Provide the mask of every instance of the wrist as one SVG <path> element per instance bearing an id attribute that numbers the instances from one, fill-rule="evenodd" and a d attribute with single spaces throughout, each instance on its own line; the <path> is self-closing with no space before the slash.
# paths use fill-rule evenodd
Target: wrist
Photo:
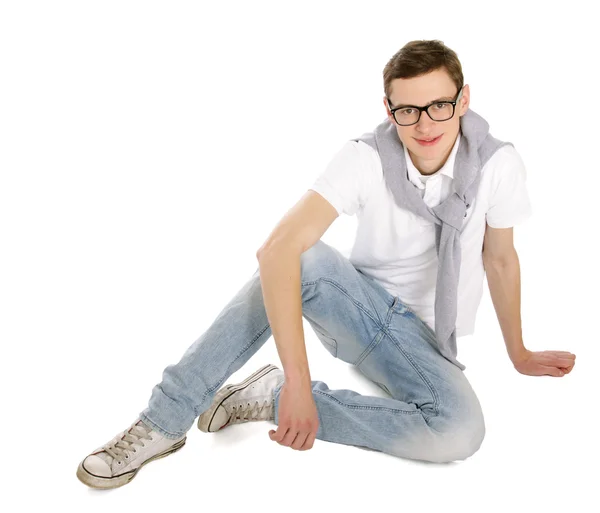
<path id="1" fill-rule="evenodd" d="M 514 350 L 509 351 L 509 356 L 512 362 L 516 363 L 522 360 L 526 357 L 529 352 L 524 346 L 521 346 L 521 347 L 513 349 Z"/>
<path id="2" fill-rule="evenodd" d="M 285 383 L 294 386 L 304 386 L 306 385 L 311 386 L 311 380 L 310 373 L 308 368 L 299 368 L 285 369 L 284 367 L 284 375 Z"/>

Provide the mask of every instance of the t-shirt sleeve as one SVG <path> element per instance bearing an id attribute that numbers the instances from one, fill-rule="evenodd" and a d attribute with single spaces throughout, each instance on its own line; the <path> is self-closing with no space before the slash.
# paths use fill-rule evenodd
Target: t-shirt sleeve
<path id="1" fill-rule="evenodd" d="M 313 183 L 310 188 L 321 195 L 341 214 L 353 215 L 366 204 L 373 182 L 375 172 L 370 151 L 374 151 L 364 143 L 360 141 L 347 141 L 328 163 L 325 169 Z"/>
<path id="2" fill-rule="evenodd" d="M 509 228 L 525 221 L 532 215 L 532 208 L 526 184 L 526 169 L 522 159 L 514 147 L 510 145 L 504 145 L 491 158 L 499 157 L 499 161 L 495 170 L 492 183 L 492 191 L 489 205 L 486 215 L 487 224 L 493 228 Z"/>

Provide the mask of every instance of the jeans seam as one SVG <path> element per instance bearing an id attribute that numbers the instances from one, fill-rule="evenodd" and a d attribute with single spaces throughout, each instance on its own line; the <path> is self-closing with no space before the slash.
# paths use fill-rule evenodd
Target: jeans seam
<path id="1" fill-rule="evenodd" d="M 337 359 L 337 354 L 338 346 L 337 342 L 334 338 L 327 335 L 323 333 L 323 332 L 312 327 L 313 330 L 325 338 L 330 339 L 333 343 L 326 342 L 322 340 L 319 338 L 320 342 L 334 348 L 334 352 L 333 356 Z"/>
<path id="2" fill-rule="evenodd" d="M 385 332 L 381 328 L 377 333 L 373 340 L 369 345 L 352 365 L 359 366 L 366 358 L 375 348 L 379 343 L 383 337 Z"/>
<path id="3" fill-rule="evenodd" d="M 388 331 L 387 326 L 383 330 L 393 343 L 407 360 L 413 368 L 425 383 L 429 389 L 433 397 L 434 401 L 433 409 L 435 413 L 433 416 L 437 416 L 439 413 L 439 396 L 435 389 L 433 385 L 427 377 L 420 367 L 414 360 L 410 354 L 404 349 L 398 340 Z"/>
<path id="4" fill-rule="evenodd" d="M 335 344 L 328 344 L 326 341 L 325 343 L 334 349 L 333 354 L 334 358 L 337 358 L 338 346 L 337 341 L 334 339 L 332 339 L 334 343 Z"/>
<path id="5" fill-rule="evenodd" d="M 374 304 L 370 294 L 369 294 L 367 289 L 363 286 L 364 293 L 365 293 L 370 304 L 374 312 L 378 319 L 379 323 L 383 323 L 379 315 L 379 313 L 377 309 Z M 364 276 L 364 274 L 360 273 L 358 273 L 362 276 Z"/>
<path id="6" fill-rule="evenodd" d="M 396 296 L 391 306 L 389 307 L 388 312 L 386 318 L 385 325 L 381 327 L 387 331 L 387 329 L 391 321 L 392 317 L 392 316 L 395 312 L 396 305 L 400 302 L 399 298 L 400 297 Z"/>
<path id="7" fill-rule="evenodd" d="M 380 325 L 379 330 L 377 334 L 374 339 L 357 360 L 353 365 L 358 366 L 375 348 L 380 342 L 386 332 L 391 320 L 394 313 L 395 307 L 399 300 L 397 297 L 395 297 L 393 303 L 389 308 L 386 316 L 385 325 Z"/>
<path id="8" fill-rule="evenodd" d="M 422 415 L 421 409 L 412 410 L 408 411 L 396 408 L 391 408 L 383 406 L 373 406 L 357 405 L 345 403 L 328 393 L 320 390 L 314 390 L 314 388 L 312 392 L 326 397 L 332 400 L 345 407 L 353 409 L 362 410 L 366 410 L 387 411 L 396 414 Z"/>
<path id="9" fill-rule="evenodd" d="M 428 421 L 439 414 L 427 416 L 420 408 L 408 411 L 397 408 L 391 408 L 383 406 L 374 406 L 356 405 L 345 403 L 328 393 L 320 390 L 312 389 L 313 394 L 317 394 L 327 398 L 349 409 L 361 410 L 384 411 L 394 414 L 411 415 L 420 415 L 431 430 L 437 433 L 442 434 L 442 433 L 434 428 Z"/>
<path id="10" fill-rule="evenodd" d="M 380 327 L 381 327 L 381 322 L 377 319 L 373 317 L 370 312 L 366 309 L 364 305 L 351 296 L 346 289 L 345 289 L 338 283 L 330 279 L 321 277 L 316 280 L 308 282 L 301 281 L 302 286 L 312 285 L 317 283 L 321 281 L 328 283 L 336 288 L 346 296 L 360 309 Z"/>

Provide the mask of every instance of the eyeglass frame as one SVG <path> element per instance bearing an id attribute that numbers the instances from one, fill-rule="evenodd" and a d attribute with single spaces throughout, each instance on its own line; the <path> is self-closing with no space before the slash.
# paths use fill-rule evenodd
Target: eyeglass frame
<path id="1" fill-rule="evenodd" d="M 400 107 L 392 108 L 391 103 L 389 98 L 386 98 L 392 117 L 396 123 L 400 126 L 411 126 L 419 122 L 422 112 L 425 111 L 430 118 L 434 121 L 439 122 L 444 122 L 449 120 L 453 118 L 455 113 L 455 108 L 457 103 L 462 96 L 462 93 L 464 89 L 464 85 L 459 91 L 455 100 L 451 101 L 446 100 L 440 101 L 435 101 L 423 107 L 416 106 L 412 105 L 404 105 Z M 434 120 L 430 114 L 427 109 L 433 105 L 439 104 L 441 103 L 448 103 L 453 106 L 453 110 L 452 115 L 448 118 L 442 121 Z M 417 120 L 413 123 L 407 125 L 403 125 L 398 122 L 395 117 L 395 111 L 407 108 L 413 108 L 419 110 L 419 115 Z"/>

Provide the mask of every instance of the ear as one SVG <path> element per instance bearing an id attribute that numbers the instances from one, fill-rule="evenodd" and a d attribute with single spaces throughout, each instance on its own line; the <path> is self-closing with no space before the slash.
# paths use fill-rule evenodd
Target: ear
<path id="1" fill-rule="evenodd" d="M 465 85 L 464 85 L 462 98 L 459 100 L 459 104 L 460 108 L 459 111 L 461 116 L 465 114 L 467 112 L 470 102 L 470 89 L 468 84 L 467 84 Z"/>
<path id="2" fill-rule="evenodd" d="M 384 96 L 383 99 L 384 107 L 385 105 L 386 114 L 391 123 L 395 123 L 392 115 L 390 111 L 388 101 L 386 96 Z"/>

